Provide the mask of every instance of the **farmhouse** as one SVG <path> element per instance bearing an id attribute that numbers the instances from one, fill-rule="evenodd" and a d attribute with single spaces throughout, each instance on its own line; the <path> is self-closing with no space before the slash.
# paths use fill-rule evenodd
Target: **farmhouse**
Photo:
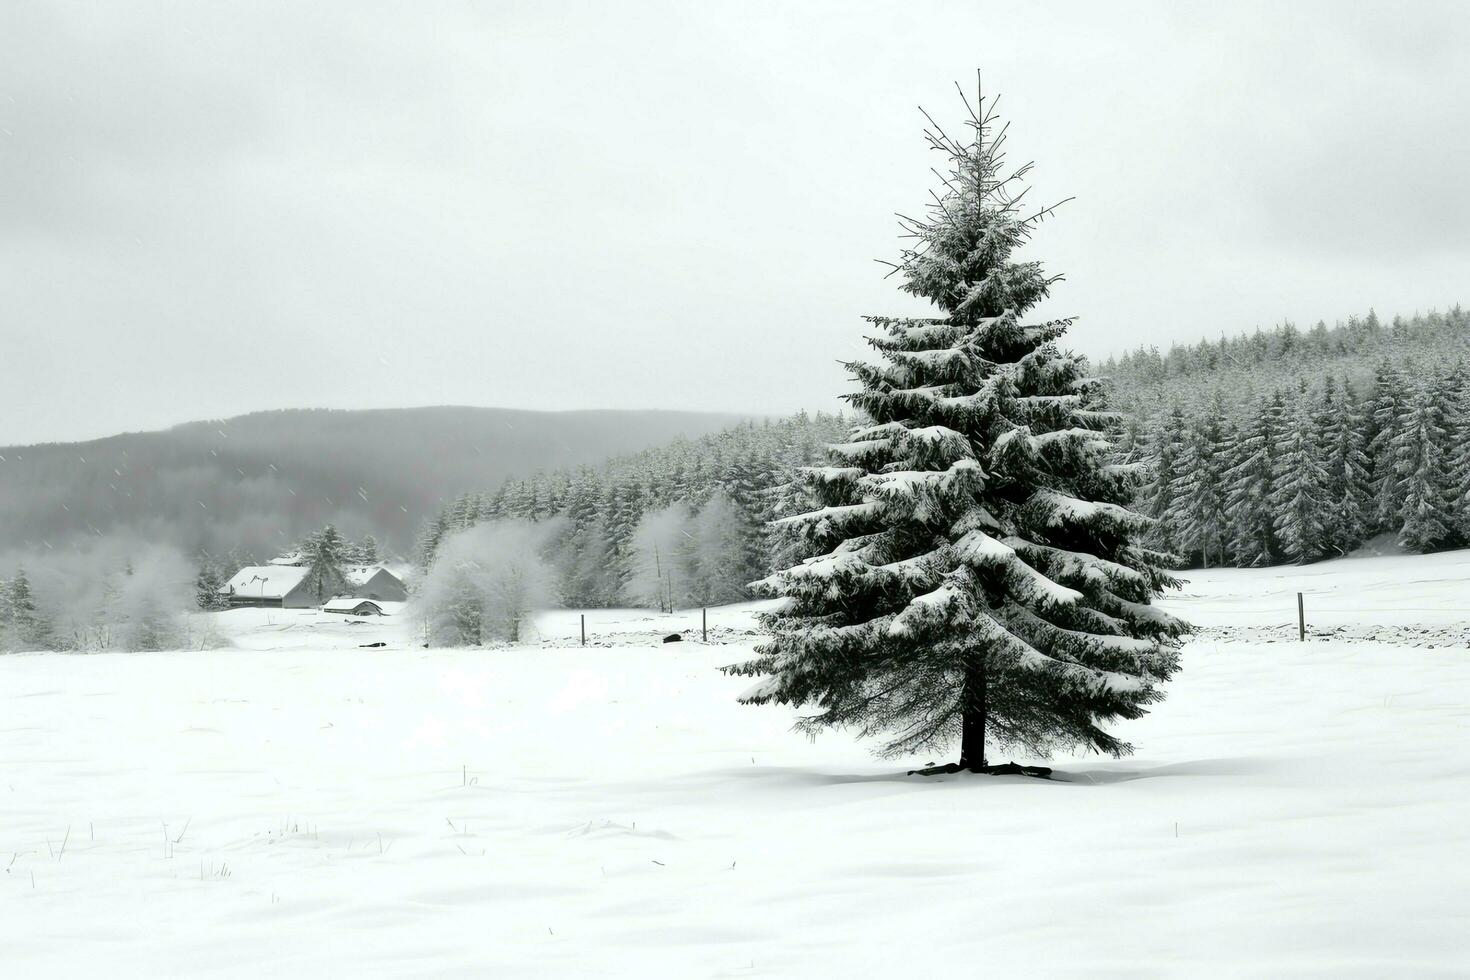
<path id="1" fill-rule="evenodd" d="M 329 585 L 321 598 L 307 581 L 311 569 L 303 566 L 272 563 L 264 566 L 250 566 L 240 569 L 221 590 L 232 607 L 259 607 L 314 608 L 320 606 L 322 598 L 351 597 L 350 601 L 399 602 L 408 600 L 407 589 L 402 579 L 383 566 L 351 566 L 344 569 L 342 579 Z"/>
<path id="2" fill-rule="evenodd" d="M 353 566 L 343 569 L 347 583 L 343 591 L 353 597 L 372 600 L 401 602 L 408 599 L 407 589 L 402 579 L 381 564 L 369 566 Z"/>
<path id="3" fill-rule="evenodd" d="M 243 567 L 221 589 L 231 607 L 262 607 L 311 608 L 318 605 L 318 599 L 314 591 L 307 586 L 308 568 L 296 566 L 267 565 Z"/>

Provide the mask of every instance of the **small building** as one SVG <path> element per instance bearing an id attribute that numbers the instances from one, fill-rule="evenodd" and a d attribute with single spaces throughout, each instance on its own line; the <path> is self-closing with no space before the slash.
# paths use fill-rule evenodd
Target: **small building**
<path id="1" fill-rule="evenodd" d="M 268 565 L 243 567 L 220 590 L 232 607 L 315 608 L 320 600 L 307 583 L 309 569 L 297 566 Z"/>
<path id="2" fill-rule="evenodd" d="M 383 608 L 376 602 L 370 599 L 354 598 L 334 598 L 323 604 L 321 608 L 325 612 L 345 615 L 360 616 L 382 616 L 387 614 Z"/>
<path id="3" fill-rule="evenodd" d="M 370 565 L 368 566 L 351 566 L 343 569 L 347 584 L 344 590 L 354 597 L 379 601 L 399 602 L 406 601 L 408 597 L 407 587 L 402 579 L 383 565 Z"/>
<path id="4" fill-rule="evenodd" d="M 307 582 L 311 570 L 304 566 L 272 563 L 264 566 L 249 566 L 241 569 L 220 589 L 231 607 L 317 608 L 325 598 L 349 598 L 353 601 L 370 600 L 376 603 L 407 601 L 408 595 L 404 581 L 384 566 L 352 566 L 342 569 L 342 578 L 328 583 L 321 596 Z"/>

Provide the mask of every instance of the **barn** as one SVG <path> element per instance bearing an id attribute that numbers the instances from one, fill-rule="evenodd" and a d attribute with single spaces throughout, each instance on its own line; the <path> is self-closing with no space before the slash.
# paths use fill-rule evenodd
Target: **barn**
<path id="1" fill-rule="evenodd" d="M 303 566 L 272 563 L 264 566 L 248 566 L 239 570 L 221 590 L 232 607 L 316 608 L 321 605 L 321 597 L 306 583 L 311 569 Z M 325 591 L 325 598 L 342 597 L 379 602 L 402 602 L 408 599 L 407 589 L 402 579 L 382 565 L 352 566 L 343 569 L 343 578 L 331 584 Z"/>
<path id="2" fill-rule="evenodd" d="M 317 595 L 307 585 L 309 569 L 297 566 L 267 565 L 242 567 L 221 589 L 231 607 L 313 608 L 318 605 Z"/>
<path id="3" fill-rule="evenodd" d="M 408 597 L 407 589 L 404 581 L 383 565 L 370 565 L 368 566 L 351 566 L 344 569 L 344 573 L 347 583 L 343 591 L 355 598 L 397 602 L 406 601 Z"/>

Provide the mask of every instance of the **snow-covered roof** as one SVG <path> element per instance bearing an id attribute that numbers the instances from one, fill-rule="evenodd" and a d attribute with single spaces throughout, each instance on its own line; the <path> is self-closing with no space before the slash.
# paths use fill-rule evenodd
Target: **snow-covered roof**
<path id="1" fill-rule="evenodd" d="M 308 573 L 309 569 L 297 566 L 277 565 L 248 566 L 239 570 L 222 588 L 222 592 L 260 598 L 282 598 L 301 583 Z"/>
<path id="2" fill-rule="evenodd" d="M 322 610 L 330 612 L 351 612 L 364 604 L 370 605 L 382 612 L 382 605 L 373 599 L 346 597 L 337 597 L 329 600 L 322 605 Z"/>
<path id="3" fill-rule="evenodd" d="M 364 585 L 380 572 L 385 571 L 392 575 L 394 574 L 383 565 L 354 566 L 343 567 L 344 577 L 349 584 L 357 586 Z"/>
<path id="4" fill-rule="evenodd" d="M 304 556 L 298 551 L 284 554 L 276 557 L 270 560 L 269 564 L 279 566 L 297 566 L 305 564 L 306 560 Z"/>

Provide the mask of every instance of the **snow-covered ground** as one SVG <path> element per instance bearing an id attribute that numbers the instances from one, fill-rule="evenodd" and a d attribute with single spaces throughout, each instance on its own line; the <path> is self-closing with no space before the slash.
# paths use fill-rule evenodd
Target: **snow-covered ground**
<path id="1" fill-rule="evenodd" d="M 577 648 L 578 613 L 546 614 L 531 647 L 482 651 L 422 650 L 409 616 L 355 624 L 313 612 L 236 610 L 217 617 L 237 648 L 160 654 L 0 656 L 0 958 L 7 976 L 839 976 L 1464 975 L 1470 968 L 1470 649 L 1317 638 L 1306 643 L 1227 640 L 1217 628 L 1294 626 L 1296 591 L 1307 592 L 1309 623 L 1451 627 L 1470 618 L 1470 552 L 1426 558 L 1350 559 L 1302 569 L 1197 573 L 1171 607 L 1210 628 L 1189 646 L 1167 702 L 1121 731 L 1139 747 L 1132 759 L 1055 759 L 1058 778 L 912 777 L 840 734 L 810 742 L 789 732 L 789 712 L 734 704 L 747 682 L 714 669 L 744 655 L 751 608 L 711 610 L 711 623 L 733 631 L 718 641 Z M 698 612 L 670 618 L 637 611 L 588 613 L 593 637 L 635 639 L 698 626 Z"/>
<path id="2" fill-rule="evenodd" d="M 1470 647 L 1470 549 L 1430 555 L 1380 555 L 1340 559 L 1307 566 L 1284 566 L 1260 569 L 1197 569 L 1179 573 L 1186 583 L 1161 604 L 1200 627 L 1200 638 L 1298 641 L 1297 593 L 1302 593 L 1308 635 L 1318 638 L 1369 640 L 1402 644 Z"/>

